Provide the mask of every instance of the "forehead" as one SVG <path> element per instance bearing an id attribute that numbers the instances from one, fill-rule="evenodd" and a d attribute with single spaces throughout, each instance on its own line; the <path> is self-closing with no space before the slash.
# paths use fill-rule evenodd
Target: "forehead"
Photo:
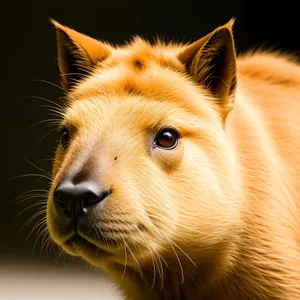
<path id="1" fill-rule="evenodd" d="M 167 88 L 170 91 L 175 84 L 171 84 L 175 80 L 179 81 L 178 76 L 184 77 L 185 70 L 183 66 L 175 56 L 178 51 L 177 47 L 167 46 L 168 47 L 156 46 L 151 46 L 140 39 L 127 46 L 115 49 L 109 57 L 103 61 L 98 63 L 91 74 L 75 88 L 70 96 L 75 99 L 81 98 L 87 95 L 91 96 L 95 95 L 120 94 L 130 91 L 136 93 L 145 93 L 150 92 L 152 96 L 154 89 L 156 83 L 156 90 L 160 88 L 159 93 L 165 92 Z M 164 80 L 163 84 L 157 87 L 158 81 Z"/>
<path id="2" fill-rule="evenodd" d="M 81 118 L 95 116 L 99 119 L 105 120 L 109 115 L 123 115 L 123 119 L 128 121 L 131 117 L 137 119 L 137 116 L 144 116 L 142 118 L 144 125 L 147 120 L 156 120 L 158 117 L 167 119 L 174 115 L 179 115 L 179 110 L 184 117 L 188 115 L 196 115 L 204 119 L 210 117 L 212 101 L 202 88 L 193 83 L 186 75 L 185 70 L 176 57 L 180 47 L 171 45 L 167 46 L 160 45 L 152 46 L 141 40 L 136 40 L 132 44 L 122 48 L 116 49 L 108 59 L 98 64 L 94 71 L 69 94 L 68 99 L 70 109 L 67 111 L 66 118 L 76 118 L 81 111 Z"/>
<path id="3" fill-rule="evenodd" d="M 80 128 L 84 127 L 90 134 L 96 130 L 100 133 L 108 132 L 111 133 L 117 131 L 127 131 L 128 129 L 132 132 L 148 130 L 152 131 L 156 131 L 163 127 L 175 127 L 182 132 L 188 127 L 188 123 L 192 124 L 197 119 L 186 110 L 178 109 L 176 105 L 166 102 L 155 101 L 132 95 L 123 96 L 122 99 L 112 96 L 89 98 L 84 100 L 76 101 L 72 106 L 67 109 L 64 121 L 65 125 L 70 125 L 76 128 Z"/>

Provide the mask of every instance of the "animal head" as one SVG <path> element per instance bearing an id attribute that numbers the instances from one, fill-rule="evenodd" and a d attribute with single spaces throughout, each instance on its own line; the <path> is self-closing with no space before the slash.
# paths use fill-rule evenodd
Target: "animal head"
<path id="1" fill-rule="evenodd" d="M 237 195 L 233 156 L 227 141 L 225 126 L 226 118 L 233 106 L 236 87 L 235 51 L 232 33 L 233 20 L 190 45 L 159 43 L 151 44 L 137 37 L 125 46 L 114 46 L 89 37 L 53 21 L 57 31 L 59 69 L 62 77 L 62 85 L 66 91 L 65 102 L 66 106 L 62 112 L 61 139 L 56 151 L 53 169 L 53 180 L 48 199 L 47 222 L 52 239 L 71 255 L 79 256 L 92 264 L 109 271 L 112 265 L 118 266 L 152 265 L 153 254 L 160 255 L 166 260 L 176 260 L 176 256 L 187 258 L 205 257 L 221 249 L 220 245 L 227 241 L 238 225 L 240 207 Z"/>

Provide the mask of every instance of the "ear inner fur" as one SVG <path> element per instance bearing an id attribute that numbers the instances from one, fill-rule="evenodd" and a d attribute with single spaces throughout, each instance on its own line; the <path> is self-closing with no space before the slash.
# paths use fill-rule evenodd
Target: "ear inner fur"
<path id="1" fill-rule="evenodd" d="M 71 87 L 91 71 L 94 66 L 108 57 L 112 51 L 112 47 L 88 36 L 78 32 L 68 27 L 64 26 L 53 20 L 50 20 L 55 27 L 57 32 L 57 41 L 58 61 L 60 72 L 62 76 L 62 84 L 65 89 L 69 89 Z"/>
<path id="2" fill-rule="evenodd" d="M 233 19 L 226 24 L 218 28 L 204 37 L 188 46 L 183 51 L 179 53 L 178 58 L 186 67 L 187 71 L 194 79 L 197 83 L 205 86 L 216 97 L 219 102 L 223 120 L 225 121 L 227 114 L 233 108 L 234 97 L 236 86 L 236 57 L 234 43 L 232 33 L 232 28 L 234 21 Z"/>

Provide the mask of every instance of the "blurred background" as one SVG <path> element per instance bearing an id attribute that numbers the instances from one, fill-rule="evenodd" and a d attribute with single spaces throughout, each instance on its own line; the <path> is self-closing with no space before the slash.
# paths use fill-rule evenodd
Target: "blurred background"
<path id="1" fill-rule="evenodd" d="M 42 190 L 48 188 L 48 173 L 51 169 L 51 160 L 58 137 L 55 128 L 43 120 L 53 118 L 45 106 L 59 104 L 59 99 L 64 94 L 58 86 L 59 80 L 56 58 L 56 39 L 55 32 L 48 20 L 50 17 L 88 35 L 115 43 L 122 43 L 136 33 L 146 38 L 150 38 L 159 34 L 167 39 L 178 39 L 182 41 L 196 40 L 233 17 L 237 18 L 234 31 L 238 54 L 248 49 L 259 46 L 286 50 L 300 55 L 300 12 L 297 6 L 297 1 L 271 1 L 267 0 L 255 1 L 192 0 L 178 1 L 153 0 L 101 1 L 80 0 L 66 1 L 59 0 L 43 1 L 6 1 L 1 10 L 1 113 L 1 154 L 2 160 L 0 222 L 0 299 L 17 299 L 18 285 L 24 293 L 22 299 L 31 294 L 31 299 L 49 299 L 40 295 L 46 290 L 56 294 L 55 299 L 60 299 L 61 290 L 78 288 L 77 294 L 72 299 L 85 299 L 84 290 L 78 287 L 87 277 L 90 288 L 98 292 L 96 299 L 109 299 L 111 285 L 105 283 L 101 273 L 74 259 L 60 257 L 56 248 L 48 246 L 41 250 L 46 241 L 35 226 L 45 216 L 41 210 L 43 206 L 38 203 L 42 191 L 33 192 L 33 199 L 20 198 L 13 202 L 20 195 L 33 189 Z M 65 285 L 54 284 L 50 289 L 46 284 L 43 291 L 43 285 L 53 274 L 58 274 L 54 278 Z M 9 282 L 14 282 L 14 289 L 9 289 Z M 36 212 L 41 212 L 36 218 L 30 219 Z M 26 295 L 24 286 L 29 287 Z M 62 299 L 71 299 L 69 295 Z M 25 174 L 41 174 L 31 176 Z M 37 296 L 33 298 L 33 290 Z"/>

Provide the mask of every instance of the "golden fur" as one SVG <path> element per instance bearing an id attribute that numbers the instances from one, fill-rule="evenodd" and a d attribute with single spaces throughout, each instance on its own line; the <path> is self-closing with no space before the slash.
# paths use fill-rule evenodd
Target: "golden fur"
<path id="1" fill-rule="evenodd" d="M 300 67 L 290 57 L 272 53 L 256 52 L 236 58 L 232 36 L 233 20 L 191 45 L 157 43 L 152 45 L 138 37 L 125 46 L 115 47 L 95 40 L 54 22 L 58 33 L 58 58 L 64 86 L 67 92 L 62 124 L 71 130 L 71 142 L 66 152 L 58 145 L 53 170 L 53 181 L 48 200 L 48 226 L 53 240 L 69 253 L 80 257 L 105 271 L 120 287 L 127 299 L 215 299 L 273 299 L 300 300 Z M 53 191 L 67 172 L 79 173 L 94 171 L 100 183 L 113 188 L 108 200 L 95 215 L 93 225 L 104 232 L 105 238 L 117 241 L 118 247 L 86 237 L 95 247 L 69 247 L 65 243 L 68 238 L 60 232 L 53 203 Z M 159 129 L 167 126 L 175 127 L 180 133 L 179 145 L 174 150 L 164 150 L 151 147 L 151 142 Z M 72 82 L 72 71 L 66 56 L 71 54 L 76 63 L 78 75 Z"/>

